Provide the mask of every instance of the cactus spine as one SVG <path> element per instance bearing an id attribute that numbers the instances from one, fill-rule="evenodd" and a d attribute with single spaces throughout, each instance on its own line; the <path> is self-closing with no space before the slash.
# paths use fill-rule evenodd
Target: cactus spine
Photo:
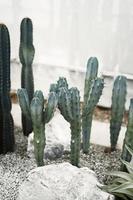
<path id="1" fill-rule="evenodd" d="M 126 93 L 126 80 L 127 80 L 125 76 L 117 76 L 114 82 L 112 96 L 111 116 L 110 125 L 110 135 L 111 147 L 111 151 L 114 151 L 116 148 L 118 138 L 121 127 L 123 117 L 125 109 Z"/>
<path id="2" fill-rule="evenodd" d="M 59 108 L 61 113 L 66 120 L 70 123 L 71 135 L 71 154 L 70 156 L 71 164 L 77 166 L 79 165 L 80 147 L 81 138 L 80 134 L 81 130 L 81 123 L 80 106 L 80 99 L 79 92 L 77 88 L 72 88 L 68 90 L 68 89 L 63 87 L 61 88 L 60 89 L 59 95 L 58 106 Z"/>
<path id="3" fill-rule="evenodd" d="M 52 92 L 50 93 L 47 104 L 48 105 L 44 106 L 44 97 L 41 91 L 36 91 L 32 100 L 30 104 L 30 101 L 26 89 L 19 89 L 18 91 L 18 95 L 20 106 L 25 117 L 26 115 L 28 119 L 32 121 L 34 136 L 34 151 L 35 157 L 37 164 L 37 166 L 41 166 L 44 165 L 43 156 L 44 158 L 44 150 L 46 141 L 45 136 L 45 124 L 49 122 L 52 118 L 56 107 L 57 105 L 57 97 L 56 93 Z"/>
<path id="4" fill-rule="evenodd" d="M 121 158 L 126 161 L 129 162 L 131 161 L 131 155 L 127 149 L 126 146 L 127 146 L 132 149 L 133 149 L 133 99 L 131 99 L 130 102 L 129 112 L 128 117 L 128 121 L 127 128 L 124 141 L 123 144 L 123 149 L 122 153 Z"/>
<path id="5" fill-rule="evenodd" d="M 90 145 L 90 138 L 92 122 L 93 113 L 96 105 L 98 102 L 102 93 L 102 92 L 104 85 L 103 79 L 99 78 L 96 78 L 93 82 L 91 90 L 90 89 L 90 94 L 87 102 L 85 103 L 87 104 L 84 104 L 82 116 L 82 126 L 83 142 L 83 151 L 84 153 L 88 153 Z"/>
<path id="6" fill-rule="evenodd" d="M 4 24 L 0 24 L 0 153 L 5 153 L 14 151 L 15 142 L 14 135 L 14 130 L 13 119 L 11 113 L 11 108 L 10 89 L 10 42 L 9 33 L 7 28 Z"/>
<path id="7" fill-rule="evenodd" d="M 34 92 L 34 87 L 33 76 L 32 65 L 34 57 L 35 51 L 33 44 L 33 32 L 32 21 L 28 18 L 24 18 L 21 23 L 21 25 L 20 30 L 21 28 L 20 45 L 19 52 L 20 62 L 22 63 L 21 80 L 21 88 L 25 88 L 27 90 L 29 98 L 30 103 L 31 102 Z M 28 136 L 32 131 L 32 123 L 27 117 L 22 114 L 22 124 L 24 135 Z"/>
<path id="8" fill-rule="evenodd" d="M 84 91 L 84 99 L 82 113 L 82 126 L 83 144 L 83 151 L 84 153 L 88 153 L 90 144 L 90 138 L 91 130 L 92 120 L 94 109 L 99 100 L 100 96 L 101 96 L 104 84 L 103 83 L 103 79 L 99 78 L 97 78 L 98 68 L 98 61 L 96 57 L 91 57 L 88 61 L 87 65 L 87 69 L 86 73 Z"/>

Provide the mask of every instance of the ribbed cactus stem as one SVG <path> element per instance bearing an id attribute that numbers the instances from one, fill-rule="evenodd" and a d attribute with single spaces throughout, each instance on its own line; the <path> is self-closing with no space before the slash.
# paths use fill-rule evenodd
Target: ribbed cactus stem
<path id="1" fill-rule="evenodd" d="M 123 148 L 121 158 L 126 161 L 129 162 L 130 162 L 132 157 L 131 156 L 131 155 L 127 149 L 126 146 L 127 146 L 132 149 L 133 149 L 133 99 L 131 99 L 130 102 L 129 112 L 128 116 L 128 120 L 127 129 L 125 135 L 125 136 L 123 144 Z"/>
<path id="2" fill-rule="evenodd" d="M 86 104 L 88 100 L 89 95 L 92 85 L 92 81 L 97 77 L 98 69 L 98 61 L 96 57 L 90 57 L 87 63 L 87 67 L 85 79 L 84 92 L 84 104 Z"/>
<path id="3" fill-rule="evenodd" d="M 58 79 L 57 84 L 58 89 L 62 87 L 66 88 L 67 89 L 68 89 L 68 85 L 67 81 L 65 77 L 59 77 L 59 81 Z"/>
<path id="4" fill-rule="evenodd" d="M 57 94 L 57 84 L 54 84 L 54 83 L 50 85 L 50 90 L 48 91 L 52 92 L 56 92 Z"/>
<path id="5" fill-rule="evenodd" d="M 77 166 L 79 165 L 80 152 L 81 140 L 81 123 L 80 106 L 80 97 L 79 92 L 77 88 L 72 88 L 69 90 L 71 97 L 71 105 L 72 119 L 70 123 L 71 133 L 71 153 L 70 157 L 71 161 L 71 164 Z"/>
<path id="6" fill-rule="evenodd" d="M 33 76 L 32 65 L 34 57 L 35 51 L 33 44 L 33 32 L 32 21 L 28 18 L 24 18 L 21 23 L 20 31 L 21 31 L 20 39 L 20 43 L 19 54 L 20 60 L 22 64 L 21 79 L 21 88 L 25 88 L 27 91 L 29 97 L 29 101 L 31 102 L 34 92 L 34 83 Z M 32 125 L 31 121 L 24 116 L 22 114 L 22 122 L 24 135 L 28 136 L 32 131 Z"/>
<path id="7" fill-rule="evenodd" d="M 42 105 L 42 104 L 38 97 L 34 97 L 32 101 L 31 102 L 30 108 L 31 112 L 31 116 L 33 125 L 34 137 L 34 150 L 35 156 L 37 163 L 38 166 L 43 166 L 44 164 L 43 158 L 44 154 L 45 142 L 46 138 L 45 140 L 45 125 L 43 121 L 43 111 L 44 105 Z"/>
<path id="8" fill-rule="evenodd" d="M 114 82 L 112 96 L 111 116 L 110 125 L 110 137 L 111 145 L 111 149 L 113 152 L 116 148 L 117 143 L 119 134 L 121 127 L 123 117 L 125 109 L 126 93 L 126 80 L 127 80 L 125 76 L 117 76 Z"/>
<path id="9" fill-rule="evenodd" d="M 90 140 L 91 130 L 93 114 L 95 108 L 99 100 L 102 93 L 103 87 L 104 87 L 104 83 L 103 79 L 99 78 L 95 78 L 97 79 L 93 80 L 92 87 L 90 91 L 90 93 L 87 101 L 86 104 L 84 104 L 82 115 L 82 127 L 83 143 L 83 151 L 84 153 L 88 153 L 90 145 Z"/>
<path id="10" fill-rule="evenodd" d="M 15 144 L 14 133 L 14 128 L 13 119 L 11 113 L 11 108 L 10 89 L 10 40 L 9 33 L 7 28 L 4 24 L 0 24 L 0 153 L 5 153 L 14 151 Z"/>
<path id="11" fill-rule="evenodd" d="M 25 117 L 26 115 L 28 119 L 30 118 L 32 122 L 34 135 L 34 150 L 36 161 L 38 166 L 40 166 L 44 165 L 43 156 L 44 158 L 44 150 L 46 141 L 45 134 L 45 124 L 49 122 L 52 118 L 54 114 L 55 109 L 57 105 L 57 97 L 56 93 L 52 92 L 49 95 L 48 101 L 45 107 L 44 104 L 44 98 L 43 94 L 40 90 L 35 92 L 32 100 L 31 103 L 29 103 L 28 94 L 26 90 L 27 89 L 19 89 L 18 92 L 19 103 L 23 114 Z"/>
<path id="12" fill-rule="evenodd" d="M 70 157 L 71 163 L 72 164 L 76 166 L 80 165 L 79 164 L 80 149 L 81 135 L 80 137 L 81 131 L 81 123 L 80 106 L 80 99 L 79 92 L 77 88 L 72 88 L 69 90 L 65 87 L 66 88 L 61 87 L 60 90 L 59 95 L 58 106 L 60 110 L 61 113 L 66 120 L 70 123 L 71 133 L 71 153 Z"/>

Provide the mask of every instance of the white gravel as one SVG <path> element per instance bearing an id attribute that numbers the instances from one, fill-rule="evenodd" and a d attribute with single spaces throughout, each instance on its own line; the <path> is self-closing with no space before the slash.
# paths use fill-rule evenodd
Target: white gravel
<path id="1" fill-rule="evenodd" d="M 27 142 L 27 138 L 23 137 L 23 135 L 19 127 L 15 129 L 16 137 L 16 151 L 13 153 L 9 153 L 5 155 L 0 155 L 0 200 L 15 200 L 16 198 L 18 193 L 18 189 L 21 184 L 25 179 L 28 172 L 32 169 L 36 167 L 36 165 L 33 153 L 29 156 L 26 151 Z M 90 150 L 90 154 L 86 155 L 81 153 L 81 163 L 80 161 L 81 166 L 86 166 L 94 170 L 96 173 L 100 182 L 105 182 L 107 181 L 107 177 L 105 175 L 105 171 L 106 171 L 114 169 L 118 169 L 120 165 L 119 157 L 120 155 L 120 151 L 115 152 L 110 154 L 105 154 L 104 151 L 104 147 L 96 145 L 92 145 Z M 52 161 L 45 161 L 45 164 L 56 163 L 67 161 L 69 161 L 69 155 L 67 154 L 62 156 L 62 158 Z"/>

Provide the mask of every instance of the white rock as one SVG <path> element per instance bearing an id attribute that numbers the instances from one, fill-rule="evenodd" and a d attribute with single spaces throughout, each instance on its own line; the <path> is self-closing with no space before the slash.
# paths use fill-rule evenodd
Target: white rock
<path id="1" fill-rule="evenodd" d="M 61 164 L 55 164 L 37 168 L 33 170 L 29 173 L 27 178 L 24 183 L 20 186 L 19 190 L 19 194 L 17 200 L 71 200 L 106 200 L 111 199 L 109 200 L 114 200 L 114 197 L 100 190 L 96 185 L 100 185 L 98 181 L 94 172 L 85 167 L 83 168 L 78 168 L 68 163 L 63 163 Z"/>

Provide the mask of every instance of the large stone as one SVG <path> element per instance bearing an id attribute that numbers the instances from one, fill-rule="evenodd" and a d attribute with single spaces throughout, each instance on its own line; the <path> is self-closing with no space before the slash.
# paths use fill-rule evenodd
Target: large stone
<path id="1" fill-rule="evenodd" d="M 68 163 L 63 163 L 61 164 L 55 164 L 37 168 L 33 170 L 29 173 L 27 178 L 24 183 L 20 186 L 19 193 L 17 200 L 114 200 L 114 197 L 100 190 L 96 185 L 100 185 L 98 181 L 94 172 L 85 167 L 83 168 L 78 168 Z"/>

